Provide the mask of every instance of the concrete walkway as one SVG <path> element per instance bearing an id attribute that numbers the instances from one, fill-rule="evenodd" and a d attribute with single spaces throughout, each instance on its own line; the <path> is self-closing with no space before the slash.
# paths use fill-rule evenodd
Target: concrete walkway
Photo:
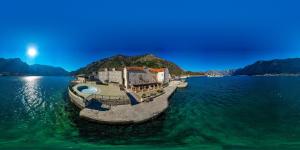
<path id="1" fill-rule="evenodd" d="M 80 111 L 80 117 L 93 121 L 109 124 L 124 124 L 139 123 L 144 122 L 156 117 L 166 110 L 167 109 L 169 104 L 168 101 L 169 97 L 173 94 L 177 87 L 176 85 L 172 85 L 165 88 L 165 93 L 162 95 L 153 99 L 153 101 L 149 102 L 145 102 L 135 105 L 120 105 L 112 107 L 111 108 L 110 110 L 106 111 L 101 111 L 85 108 Z"/>

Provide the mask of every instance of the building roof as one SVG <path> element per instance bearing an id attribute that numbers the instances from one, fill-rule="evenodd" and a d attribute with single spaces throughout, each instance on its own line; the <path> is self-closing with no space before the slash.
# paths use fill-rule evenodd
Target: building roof
<path id="1" fill-rule="evenodd" d="M 165 69 L 163 68 L 150 68 L 149 71 L 152 72 L 158 73 L 159 72 L 164 72 Z"/>
<path id="2" fill-rule="evenodd" d="M 143 85 L 157 83 L 156 76 L 155 74 L 151 73 L 133 73 L 135 74 L 130 74 L 128 78 L 128 83 L 132 85 Z"/>
<path id="3" fill-rule="evenodd" d="M 148 68 L 144 67 L 126 67 L 128 71 L 146 71 L 144 70 Z M 149 71 L 152 72 L 156 73 L 159 72 L 164 72 L 165 68 L 149 68 Z"/>

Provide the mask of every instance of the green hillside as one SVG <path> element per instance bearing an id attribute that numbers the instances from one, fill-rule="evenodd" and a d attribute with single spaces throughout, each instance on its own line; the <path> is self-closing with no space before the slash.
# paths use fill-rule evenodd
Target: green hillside
<path id="1" fill-rule="evenodd" d="M 87 74 L 98 70 L 101 68 L 119 68 L 127 66 L 143 66 L 147 67 L 156 68 L 167 67 L 172 75 L 180 75 L 184 73 L 183 69 L 182 69 L 174 63 L 171 62 L 155 56 L 151 54 L 145 54 L 147 55 L 131 56 L 117 55 L 97 61 L 87 65 L 88 66 L 78 69 L 80 70 L 75 71 L 75 74 Z"/>

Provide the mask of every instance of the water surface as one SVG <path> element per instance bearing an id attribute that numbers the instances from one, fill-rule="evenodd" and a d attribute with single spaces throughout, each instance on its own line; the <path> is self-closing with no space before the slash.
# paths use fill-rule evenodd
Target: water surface
<path id="1" fill-rule="evenodd" d="M 178 89 L 170 100 L 170 108 L 160 117 L 150 122 L 138 125 L 118 126 L 100 125 L 79 119 L 78 114 L 79 110 L 70 103 L 67 94 L 67 88 L 69 81 L 73 79 L 69 77 L 0 77 L 0 148 L 76 148 L 134 149 L 150 149 L 154 148 L 175 149 L 193 148 L 198 149 L 294 149 L 300 148 L 300 77 L 246 77 L 239 77 L 209 78 L 201 77 L 188 79 L 189 87 L 185 89 Z"/>

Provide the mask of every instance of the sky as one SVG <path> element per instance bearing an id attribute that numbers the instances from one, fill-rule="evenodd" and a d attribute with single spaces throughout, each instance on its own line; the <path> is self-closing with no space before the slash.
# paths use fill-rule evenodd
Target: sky
<path id="1" fill-rule="evenodd" d="M 2 0 L 0 4 L 0 57 L 7 58 L 19 58 L 30 64 L 43 64 L 63 67 L 70 71 L 75 70 L 97 60 L 117 54 L 130 55 L 138 55 L 150 53 L 176 63 L 185 70 L 198 71 L 232 69 L 241 67 L 259 60 L 263 60 L 300 57 L 300 16 L 299 1 L 283 0 L 192 0 L 106 0 L 86 0 L 82 1 L 70 0 L 53 0 L 49 1 L 33 0 Z M 38 55 L 34 58 L 30 58 L 25 52 L 31 44 L 38 49 Z"/>

